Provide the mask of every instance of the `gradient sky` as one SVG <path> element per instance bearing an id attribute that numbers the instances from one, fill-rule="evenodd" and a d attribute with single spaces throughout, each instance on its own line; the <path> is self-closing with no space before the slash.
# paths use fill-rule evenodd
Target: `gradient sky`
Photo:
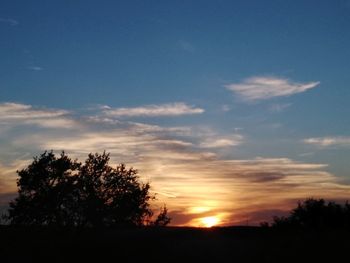
<path id="1" fill-rule="evenodd" d="M 203 217 L 217 217 L 220 224 L 254 224 L 290 209 L 299 200 L 309 197 L 321 197 L 337 200 L 350 199 L 350 169 L 348 165 L 350 154 L 350 71 L 350 0 L 188 1 L 67 1 L 36 1 L 2 0 L 0 6 L 0 205 L 5 207 L 16 191 L 16 169 L 24 168 L 34 156 L 45 150 L 65 151 L 70 155 L 84 160 L 88 153 L 105 150 L 111 153 L 113 165 L 123 162 L 138 169 L 143 180 L 149 181 L 158 199 L 156 207 L 166 202 L 175 225 L 203 225 Z"/>

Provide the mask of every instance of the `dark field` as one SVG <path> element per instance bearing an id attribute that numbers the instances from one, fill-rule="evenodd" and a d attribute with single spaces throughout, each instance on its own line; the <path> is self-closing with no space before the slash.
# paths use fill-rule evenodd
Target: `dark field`
<path id="1" fill-rule="evenodd" d="M 0 262 L 87 262 L 184 262 L 332 262 L 349 262 L 350 237 L 348 231 L 338 230 L 307 231 L 285 230 L 279 230 L 267 228 L 241 227 L 203 229 L 191 228 L 177 228 L 173 227 L 161 228 L 105 229 L 86 229 L 82 230 L 70 229 L 24 228 L 1 227 L 0 233 L 1 241 L 1 257 Z"/>

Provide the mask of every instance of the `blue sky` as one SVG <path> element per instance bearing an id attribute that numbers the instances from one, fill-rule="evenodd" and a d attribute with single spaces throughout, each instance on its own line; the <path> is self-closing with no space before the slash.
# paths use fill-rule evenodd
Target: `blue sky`
<path id="1" fill-rule="evenodd" d="M 6 196 L 14 191 L 15 170 L 29 162 L 31 157 L 46 149 L 63 150 L 80 157 L 91 151 L 109 150 L 117 162 L 126 162 L 137 167 L 155 186 L 155 191 L 160 193 L 160 200 L 169 203 L 178 224 L 201 224 L 195 211 L 205 211 L 205 216 L 217 215 L 223 224 L 238 222 L 251 215 L 253 221 L 260 218 L 249 195 L 241 205 L 231 202 L 225 193 L 249 174 L 258 184 L 255 188 L 242 183 L 239 191 L 251 193 L 251 197 L 268 182 L 276 183 L 275 208 L 282 210 L 292 201 L 310 194 L 318 195 L 327 188 L 330 198 L 346 198 L 350 192 L 347 182 L 350 181 L 348 164 L 350 145 L 349 99 L 350 19 L 350 2 L 345 0 L 312 1 L 48 1 L 9 1 L 3 0 L 0 11 L 0 80 L 0 177 L 0 193 Z M 203 201 L 209 183 L 199 174 L 185 172 L 200 165 L 202 174 L 223 173 L 215 189 L 219 199 Z M 281 193 L 290 185 L 280 185 L 281 181 L 288 182 L 290 175 L 305 191 L 293 190 L 287 197 Z M 159 176 L 168 169 L 172 168 L 170 179 Z M 169 154 L 163 161 L 156 158 L 165 152 Z M 225 166 L 223 171 L 215 171 L 214 165 Z M 196 186 L 197 191 L 186 191 Z"/>

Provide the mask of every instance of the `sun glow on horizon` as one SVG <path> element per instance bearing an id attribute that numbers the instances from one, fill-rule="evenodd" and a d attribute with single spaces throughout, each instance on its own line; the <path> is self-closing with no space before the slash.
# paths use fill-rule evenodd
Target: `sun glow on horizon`
<path id="1" fill-rule="evenodd" d="M 217 217 L 215 216 L 212 216 L 208 217 L 200 218 L 200 221 L 203 226 L 207 228 L 208 228 L 218 225 L 218 224 L 220 221 L 221 220 Z"/>
<path id="2" fill-rule="evenodd" d="M 202 206 L 197 206 L 193 207 L 189 209 L 190 213 L 200 214 L 201 213 L 209 212 L 211 209 L 210 207 Z"/>

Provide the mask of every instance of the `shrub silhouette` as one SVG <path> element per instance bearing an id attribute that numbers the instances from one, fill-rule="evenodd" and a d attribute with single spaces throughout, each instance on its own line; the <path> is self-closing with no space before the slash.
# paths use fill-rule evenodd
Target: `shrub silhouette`
<path id="1" fill-rule="evenodd" d="M 346 201 L 345 205 L 338 204 L 334 202 L 327 202 L 323 199 L 317 199 L 309 198 L 302 202 L 298 202 L 298 206 L 291 211 L 289 216 L 285 217 L 274 217 L 272 226 L 277 227 L 291 227 L 314 228 L 325 228 L 346 227 L 350 227 L 350 206 Z"/>
<path id="2" fill-rule="evenodd" d="M 109 154 L 89 154 L 83 165 L 76 160 L 71 160 L 63 151 L 58 158 L 51 152 L 45 152 L 38 157 L 35 157 L 32 163 L 26 168 L 18 172 L 19 178 L 17 182 L 18 188 L 18 197 L 10 203 L 10 208 L 8 212 L 8 220 L 11 225 L 45 225 L 68 226 L 107 226 L 126 225 L 137 226 L 152 224 L 151 219 L 153 213 L 150 207 L 150 203 L 155 197 L 149 193 L 150 185 L 140 182 L 136 170 L 132 168 L 127 169 L 123 163 L 114 168 L 109 165 Z M 162 217 L 164 225 L 170 222 L 166 220 L 168 211 L 164 208 Z"/>
<path id="3" fill-rule="evenodd" d="M 169 224 L 171 220 L 171 219 L 168 215 L 166 206 L 164 205 L 159 214 L 155 220 L 156 221 L 152 222 L 152 225 L 157 226 L 165 226 Z"/>

